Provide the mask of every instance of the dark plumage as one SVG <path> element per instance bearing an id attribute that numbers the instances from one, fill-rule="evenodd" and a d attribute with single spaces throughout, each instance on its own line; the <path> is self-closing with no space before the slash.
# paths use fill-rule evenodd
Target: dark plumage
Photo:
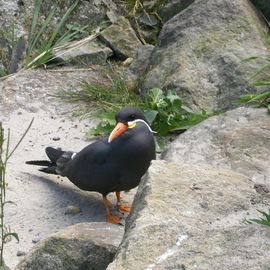
<path id="1" fill-rule="evenodd" d="M 155 146 L 153 134 L 143 114 L 135 108 L 123 108 L 116 116 L 117 125 L 108 139 L 99 140 L 87 146 L 79 152 L 64 151 L 50 147 L 46 147 L 46 153 L 51 161 L 28 161 L 27 164 L 46 166 L 40 170 L 47 173 L 58 174 L 66 177 L 80 189 L 99 192 L 103 195 L 103 202 L 105 207 L 107 222 L 118 223 L 120 219 L 111 215 L 108 208 L 108 202 L 105 196 L 111 192 L 116 192 L 117 200 L 119 204 L 118 208 L 120 212 L 125 212 L 129 210 L 128 208 L 120 205 L 120 191 L 132 189 L 138 185 L 142 176 L 147 170 L 150 165 L 151 160 L 155 158 Z"/>

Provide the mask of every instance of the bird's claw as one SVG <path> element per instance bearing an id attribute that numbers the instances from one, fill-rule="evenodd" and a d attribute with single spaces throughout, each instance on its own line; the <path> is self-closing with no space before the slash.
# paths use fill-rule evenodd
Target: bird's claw
<path id="1" fill-rule="evenodd" d="M 106 220 L 108 223 L 115 224 L 121 224 L 121 218 L 116 216 L 110 215 L 109 214 L 106 218 Z"/>
<path id="2" fill-rule="evenodd" d="M 117 205 L 117 211 L 123 214 L 127 214 L 130 213 L 131 209 L 131 207 L 124 205 Z"/>

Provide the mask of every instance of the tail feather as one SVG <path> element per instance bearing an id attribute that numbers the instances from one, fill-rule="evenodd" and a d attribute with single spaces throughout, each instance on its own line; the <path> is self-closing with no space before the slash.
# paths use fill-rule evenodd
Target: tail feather
<path id="1" fill-rule="evenodd" d="M 46 147 L 45 151 L 47 155 L 51 161 L 52 162 L 55 164 L 56 164 L 57 160 L 63 155 L 65 151 L 64 151 L 60 148 L 54 149 L 56 148 L 50 147 Z"/>
<path id="2" fill-rule="evenodd" d="M 66 166 L 72 158 L 74 153 L 75 152 L 61 150 L 61 148 L 56 149 L 51 147 L 47 147 L 45 150 L 47 155 L 50 160 L 36 160 L 26 161 L 26 164 L 42 166 L 45 168 L 41 168 L 38 170 L 49 174 L 59 174 L 63 176 L 64 176 L 64 171 L 66 167 Z"/>
<path id="3" fill-rule="evenodd" d="M 45 166 L 52 166 L 53 164 L 53 163 L 47 160 L 32 160 L 30 161 L 26 161 L 26 164 L 32 165 Z"/>

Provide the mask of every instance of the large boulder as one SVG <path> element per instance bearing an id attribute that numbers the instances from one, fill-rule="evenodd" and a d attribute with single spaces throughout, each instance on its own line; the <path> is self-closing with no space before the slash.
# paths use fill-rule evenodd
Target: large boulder
<path id="1" fill-rule="evenodd" d="M 45 240 L 38 243 L 15 268 L 17 270 L 55 270 L 53 269 L 62 270 L 99 270 L 106 269 L 107 265 L 112 261 L 122 238 L 123 232 L 123 228 L 119 226 L 100 222 L 98 223 L 80 223 L 69 227 L 53 235 Z"/>
<path id="2" fill-rule="evenodd" d="M 169 163 L 164 161 L 155 161 L 150 168 L 148 176 L 141 182 L 134 200 L 134 207 L 128 222 L 122 243 L 114 261 L 109 266 L 106 270 L 139 269 L 198 269 L 202 270 L 211 269 L 232 269 L 236 270 L 249 269 L 264 269 L 268 267 L 269 256 L 268 251 L 265 247 L 270 239 L 270 232 L 269 228 L 256 225 L 248 225 L 244 223 L 244 219 L 256 216 L 256 209 L 268 209 L 270 197 L 259 195 L 253 188 L 252 184 L 246 176 L 227 170 L 218 170 L 212 167 L 200 165 L 198 166 Z"/>
<path id="3" fill-rule="evenodd" d="M 256 90 L 249 85 L 248 79 L 258 70 L 262 63 L 251 61 L 242 61 L 255 55 L 263 55 L 265 48 L 260 35 L 265 31 L 265 27 L 258 18 L 253 6 L 248 0 L 197 0 L 164 24 L 158 39 L 158 43 L 151 56 L 149 67 L 141 87 L 143 91 L 156 87 L 167 89 L 173 89 L 181 95 L 187 105 L 197 110 L 225 110 L 232 107 L 232 101 L 240 95 L 247 92 Z"/>
<path id="4" fill-rule="evenodd" d="M 270 149 L 270 116 L 265 109 L 246 108 L 242 107 L 208 119 L 179 136 L 174 142 L 169 145 L 162 155 L 162 158 L 168 161 L 179 163 L 198 164 L 208 164 L 215 167 L 231 169 L 241 173 L 251 178 L 253 182 L 259 185 L 267 185 L 270 189 L 270 169 L 269 165 Z"/>

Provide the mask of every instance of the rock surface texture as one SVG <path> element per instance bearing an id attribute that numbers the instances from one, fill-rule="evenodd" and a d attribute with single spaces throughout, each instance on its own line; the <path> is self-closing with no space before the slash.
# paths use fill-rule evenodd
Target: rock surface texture
<path id="1" fill-rule="evenodd" d="M 3 16 L 0 16 L 0 25 L 3 26 L 2 31 L 11 31 L 15 25 L 15 31 L 19 37 L 27 33 L 31 24 L 35 1 L 33 0 L 12 0 L 10 1 L 0 1 L 0 14 Z M 78 7 L 69 21 L 69 23 L 83 26 L 88 24 L 94 27 L 109 19 L 112 23 L 119 17 L 117 7 L 112 0 L 96 0 L 94 1 L 83 1 L 78 4 Z M 40 15 L 44 16 L 44 20 L 53 6 L 56 5 L 56 10 L 54 16 L 54 24 L 56 24 L 57 20 L 61 19 L 66 10 L 75 2 L 71 0 L 57 2 L 49 0 L 50 1 L 43 2 Z M 16 23 L 14 26 L 14 21 Z"/>
<path id="2" fill-rule="evenodd" d="M 37 244 L 20 263 L 14 270 L 55 270 L 97 270 L 106 269 L 107 265 L 113 260 L 117 249 L 121 241 L 123 233 L 123 227 L 100 222 L 101 223 L 80 223 L 66 228 Z"/>
<path id="3" fill-rule="evenodd" d="M 107 61 L 108 58 L 113 55 L 113 51 L 110 48 L 106 47 L 99 43 L 94 39 L 93 41 L 89 41 L 89 42 L 81 40 L 82 45 L 77 45 L 78 42 L 73 42 L 69 43 L 67 47 L 62 48 L 59 50 L 55 50 L 54 53 L 55 57 L 59 60 L 66 62 L 85 65 L 85 66 L 98 65 L 105 65 Z"/>
<path id="4" fill-rule="evenodd" d="M 118 59 L 124 60 L 129 57 L 134 57 L 137 51 L 142 45 L 141 41 L 137 37 L 135 32 L 126 18 L 120 17 L 115 23 L 103 30 L 99 36 L 99 39 L 106 45 L 113 50 L 115 57 L 120 58 Z"/>
<path id="5" fill-rule="evenodd" d="M 181 135 L 163 152 L 162 158 L 168 161 L 177 163 L 200 164 L 208 164 L 215 167 L 231 169 L 241 173 L 249 177 L 255 184 L 268 186 L 270 193 L 270 168 L 269 164 L 270 152 L 270 117 L 266 109 L 256 109 L 243 107 L 225 113 L 221 115 L 209 118 L 200 124 Z"/>
<path id="6" fill-rule="evenodd" d="M 236 270 L 249 269 L 267 269 L 269 260 L 268 250 L 264 248 L 270 240 L 270 230 L 266 227 L 255 225 L 248 225 L 244 223 L 244 219 L 254 215 L 257 208 L 265 209 L 269 206 L 270 198 L 257 194 L 252 184 L 246 176 L 227 170 L 220 170 L 210 167 L 201 165 L 197 166 L 170 163 L 163 161 L 154 161 L 150 169 L 148 176 L 141 182 L 134 200 L 134 207 L 128 222 L 123 240 L 114 261 L 109 266 L 106 270 L 143 269 L 147 270 L 160 269 L 192 269 L 209 270 L 232 269 Z"/>
<path id="7" fill-rule="evenodd" d="M 261 33 L 265 31 L 264 27 L 259 20 L 255 12 L 253 5 L 247 0 L 238 0 L 234 1 L 226 0 L 197 0 L 164 24 L 158 38 L 158 43 L 151 55 L 150 63 L 144 81 L 141 86 L 143 91 L 156 87 L 176 90 L 184 99 L 185 103 L 194 109 L 217 110 L 224 110 L 232 107 L 232 101 L 240 95 L 247 92 L 256 90 L 249 86 L 248 79 L 259 69 L 255 61 L 247 62 L 242 61 L 254 55 L 262 55 L 265 51 L 265 47 L 261 39 Z"/>

